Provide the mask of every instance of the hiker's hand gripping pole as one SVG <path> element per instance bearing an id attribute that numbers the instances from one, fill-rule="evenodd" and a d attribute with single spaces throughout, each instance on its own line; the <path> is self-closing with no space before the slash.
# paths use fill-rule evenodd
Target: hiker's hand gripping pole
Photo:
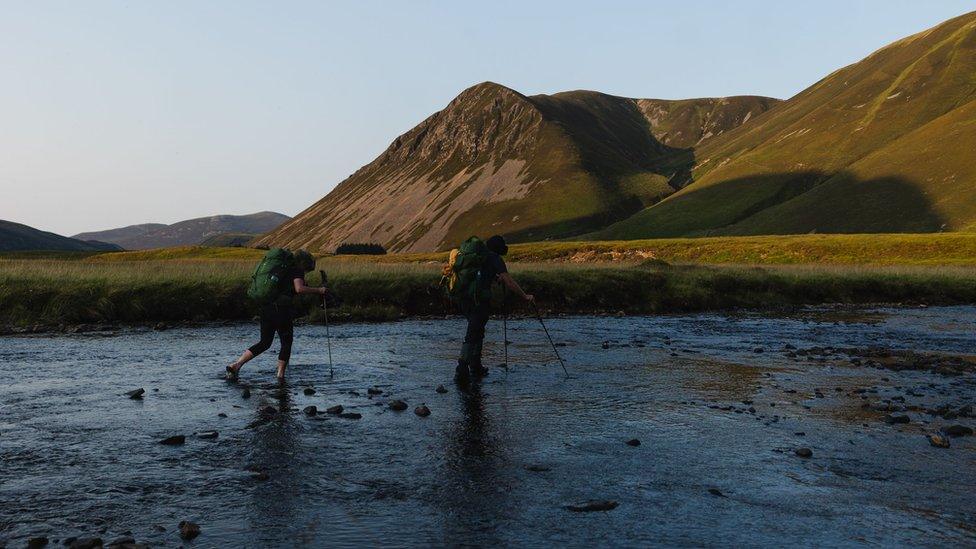
<path id="1" fill-rule="evenodd" d="M 540 310 L 534 300 L 530 300 L 535 310 L 536 316 L 540 323 L 564 372 L 567 378 L 570 377 L 563 361 L 543 320 Z"/>
<path id="2" fill-rule="evenodd" d="M 331 350 L 331 341 L 328 314 L 327 296 L 325 292 L 322 295 L 322 308 L 324 312 L 324 316 L 326 331 L 328 355 L 330 370 L 330 377 L 334 376 L 333 362 Z M 327 284 L 327 273 L 323 270 L 319 270 L 322 288 L 326 288 Z"/>

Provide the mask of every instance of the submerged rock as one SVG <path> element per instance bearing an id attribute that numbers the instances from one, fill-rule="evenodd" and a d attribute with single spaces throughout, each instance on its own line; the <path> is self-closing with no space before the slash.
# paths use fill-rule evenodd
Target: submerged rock
<path id="1" fill-rule="evenodd" d="M 102 546 L 103 544 L 102 539 L 97 537 L 93 537 L 89 538 L 70 538 L 65 540 L 65 544 L 71 549 L 94 549 Z"/>
<path id="2" fill-rule="evenodd" d="M 564 506 L 565 509 L 574 512 L 585 512 L 608 511 L 615 509 L 619 505 L 618 502 L 611 500 L 595 500 L 577 504 L 571 504 Z"/>
<path id="3" fill-rule="evenodd" d="M 182 521 L 178 524 L 180 537 L 185 540 L 191 540 L 195 538 L 200 534 L 201 530 L 200 526 L 195 523 L 188 521 Z"/>
<path id="4" fill-rule="evenodd" d="M 219 434 L 218 432 L 214 430 L 208 431 L 202 431 L 197 433 L 197 437 L 203 439 L 214 439 L 218 438 Z"/>
<path id="5" fill-rule="evenodd" d="M 309 388 L 305 388 L 303 392 L 305 396 L 310 396 L 315 394 L 316 392 L 315 388 L 307 387 Z"/>
<path id="6" fill-rule="evenodd" d="M 813 453 L 811 449 L 804 447 L 795 450 L 795 455 L 802 458 L 808 458 L 812 457 Z"/>
<path id="7" fill-rule="evenodd" d="M 335 406 L 329 407 L 326 411 L 326 413 L 334 415 L 338 415 L 342 413 L 344 409 L 342 405 L 337 405 Z"/>
<path id="8" fill-rule="evenodd" d="M 400 400 L 394 400 L 389 402 L 389 408 L 395 411 L 403 411 L 407 409 L 407 405 L 404 401 Z"/>
<path id="9" fill-rule="evenodd" d="M 339 414 L 339 417 L 346 419 L 353 419 L 357 420 L 362 418 L 362 415 L 358 413 L 346 412 L 348 413 L 343 413 Z"/>
<path id="10" fill-rule="evenodd" d="M 251 392 L 248 387 L 243 389 L 242 394 L 242 398 L 245 399 L 249 399 L 251 396 Z"/>
<path id="11" fill-rule="evenodd" d="M 973 434 L 974 432 L 972 428 L 962 425 L 956 425 L 949 426 L 945 430 L 946 434 L 951 437 L 958 437 L 969 436 Z"/>
<path id="12" fill-rule="evenodd" d="M 889 424 L 906 424 L 911 422 L 910 418 L 906 415 L 886 415 L 885 418 L 885 422 Z"/>
<path id="13" fill-rule="evenodd" d="M 442 394 L 446 393 L 449 391 L 443 386 L 445 385 L 439 385 L 435 390 L 437 393 Z"/>
<path id="14" fill-rule="evenodd" d="M 712 495 L 718 497 L 726 498 L 727 496 L 717 488 L 711 488 L 707 491 Z"/>
<path id="15" fill-rule="evenodd" d="M 641 441 L 638 439 L 634 438 L 627 441 L 626 444 L 633 447 L 636 447 L 641 445 Z"/>
<path id="16" fill-rule="evenodd" d="M 534 465 L 529 465 L 524 468 L 531 472 L 546 472 L 551 470 L 551 467 L 537 464 L 532 464 Z"/>
<path id="17" fill-rule="evenodd" d="M 226 418 L 229 416 L 225 413 L 218 413 L 218 417 L 225 418 Z"/>
<path id="18" fill-rule="evenodd" d="M 380 395 L 384 392 L 380 389 L 375 387 L 372 387 L 367 389 L 367 394 L 372 395 Z"/>
<path id="19" fill-rule="evenodd" d="M 112 541 L 107 544 L 108 547 L 115 547 L 124 545 L 128 546 L 129 545 L 135 544 L 135 539 L 131 536 L 123 536 Z"/>
<path id="20" fill-rule="evenodd" d="M 141 399 L 146 392 L 144 388 L 140 388 L 130 391 L 126 392 L 125 395 L 130 399 Z"/>
<path id="21" fill-rule="evenodd" d="M 316 406 L 312 405 L 311 405 L 304 408 L 303 411 L 307 416 L 313 416 L 317 415 L 318 411 Z"/>
<path id="22" fill-rule="evenodd" d="M 426 417 L 431 415 L 431 411 L 425 404 L 419 405 L 421 406 L 416 407 L 414 411 L 416 415 L 422 417 Z"/>
<path id="23" fill-rule="evenodd" d="M 950 442 L 948 437 L 940 433 L 927 434 L 927 438 L 931 446 L 942 448 L 950 448 Z"/>
<path id="24" fill-rule="evenodd" d="M 185 435 L 174 435 L 161 440 L 159 442 L 164 445 L 181 445 L 185 443 Z"/>
<path id="25" fill-rule="evenodd" d="M 32 537 L 28 539 L 27 544 L 27 549 L 39 549 L 47 545 L 49 541 L 47 537 L 43 536 L 36 537 Z"/>

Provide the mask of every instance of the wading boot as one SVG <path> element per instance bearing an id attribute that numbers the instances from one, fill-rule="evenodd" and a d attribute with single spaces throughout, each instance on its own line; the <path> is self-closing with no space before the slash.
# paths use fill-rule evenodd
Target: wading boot
<path id="1" fill-rule="evenodd" d="M 465 385 L 470 383 L 471 377 L 469 370 L 468 364 L 460 359 L 456 368 L 455 376 L 454 381 L 459 385 Z"/>

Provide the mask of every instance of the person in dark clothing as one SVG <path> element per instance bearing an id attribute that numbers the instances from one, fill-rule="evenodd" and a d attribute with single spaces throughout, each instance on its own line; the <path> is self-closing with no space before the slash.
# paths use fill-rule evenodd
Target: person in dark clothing
<path id="1" fill-rule="evenodd" d="M 243 352 L 239 359 L 226 368 L 228 377 L 235 380 L 242 366 L 271 347 L 276 331 L 279 337 L 280 347 L 277 364 L 277 379 L 283 380 L 290 357 L 293 338 L 293 297 L 297 294 L 309 294 L 326 295 L 327 291 L 326 287 L 310 287 L 305 284 L 305 273 L 315 269 L 315 258 L 308 251 L 301 250 L 295 253 L 295 265 L 287 274 L 284 281 L 288 288 L 276 300 L 262 306 L 259 313 L 260 323 L 260 341 Z"/>
<path id="2" fill-rule="evenodd" d="M 491 313 L 490 301 L 483 300 L 479 302 L 467 301 L 461 303 L 461 310 L 467 320 L 467 327 L 456 371 L 456 379 L 460 382 L 466 382 L 472 377 L 484 377 L 489 373 L 482 363 L 482 350 L 486 325 Z M 487 240 L 488 255 L 481 272 L 482 278 L 489 284 L 499 282 L 518 296 L 528 301 L 534 301 L 534 296 L 525 292 L 508 272 L 507 267 L 502 257 L 507 254 L 508 248 L 504 238 L 499 235 L 494 235 Z"/>

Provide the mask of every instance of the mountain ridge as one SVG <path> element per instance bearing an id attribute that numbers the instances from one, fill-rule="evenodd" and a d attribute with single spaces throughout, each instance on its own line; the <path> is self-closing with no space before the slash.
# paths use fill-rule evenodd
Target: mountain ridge
<path id="1" fill-rule="evenodd" d="M 214 215 L 186 220 L 171 224 L 147 223 L 99 231 L 80 233 L 72 238 L 89 240 L 93 239 L 116 244 L 128 250 L 148 249 L 175 246 L 196 245 L 226 233 L 259 235 L 272 230 L 290 218 L 282 214 L 268 211 L 263 211 L 252 214 L 242 215 Z"/>
<path id="2" fill-rule="evenodd" d="M 122 249 L 118 246 L 113 244 L 91 240 L 84 240 L 67 237 L 11 221 L 0 220 L 0 251 L 118 251 Z"/>

